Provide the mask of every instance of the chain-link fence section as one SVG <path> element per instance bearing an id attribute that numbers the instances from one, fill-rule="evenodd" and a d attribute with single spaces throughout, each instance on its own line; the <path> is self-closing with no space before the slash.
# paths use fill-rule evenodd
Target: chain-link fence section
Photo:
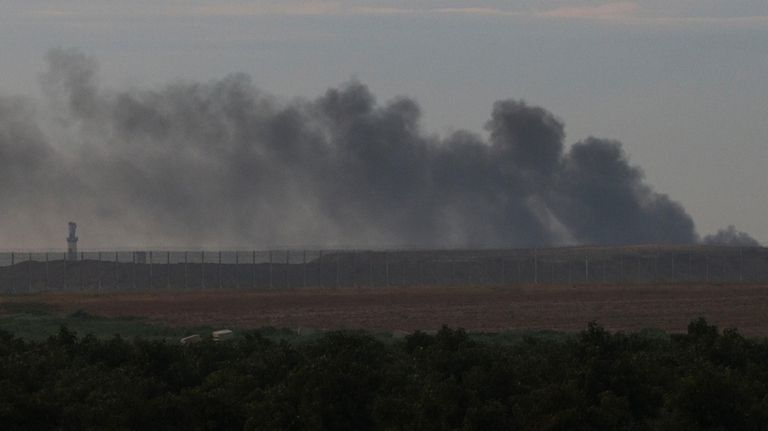
<path id="1" fill-rule="evenodd" d="M 505 250 L 433 250 L 417 251 L 307 250 L 229 251 L 184 251 L 80 252 L 75 259 L 69 259 L 66 252 L 0 252 L 0 293 L 22 293 L 46 291 L 91 291 L 155 289 L 271 289 L 410 286 L 433 285 L 605 284 L 704 283 L 768 283 L 768 249 L 760 247 L 643 247 L 560 248 Z"/>

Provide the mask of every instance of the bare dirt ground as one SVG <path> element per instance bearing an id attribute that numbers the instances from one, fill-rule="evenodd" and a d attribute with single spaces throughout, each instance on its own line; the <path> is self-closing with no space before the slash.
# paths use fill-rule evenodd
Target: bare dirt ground
<path id="1" fill-rule="evenodd" d="M 476 331 L 496 331 L 520 329 L 570 331 L 583 329 L 589 321 L 596 321 L 609 330 L 636 331 L 646 327 L 682 333 L 690 321 L 701 316 L 723 328 L 737 327 L 744 335 L 768 336 L 768 285 L 637 285 L 605 286 L 538 285 L 507 287 L 449 287 L 306 289 L 263 291 L 237 290 L 123 292 L 102 294 L 88 293 L 51 293 L 22 296 L 1 296 L 0 302 L 45 302 L 63 313 L 81 310 L 97 315 L 113 317 L 138 316 L 176 326 L 213 325 L 231 325 L 237 327 L 278 327 L 328 329 L 346 328 L 394 331 L 430 330 L 445 325 Z"/>

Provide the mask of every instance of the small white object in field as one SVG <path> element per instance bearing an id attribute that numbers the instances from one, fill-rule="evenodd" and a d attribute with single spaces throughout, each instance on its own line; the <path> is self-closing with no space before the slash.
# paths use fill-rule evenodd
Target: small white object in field
<path id="1" fill-rule="evenodd" d="M 232 331 L 227 329 L 223 329 L 223 330 L 214 331 L 213 333 L 213 337 L 214 341 L 220 341 L 229 339 L 233 338 L 234 335 Z"/>
<path id="2" fill-rule="evenodd" d="M 306 336 L 315 334 L 318 330 L 311 328 L 304 328 L 301 327 L 297 328 L 296 333 L 299 336 Z"/>
<path id="3" fill-rule="evenodd" d="M 195 334 L 183 338 L 180 340 L 182 345 L 185 345 L 199 343 L 202 339 L 200 335 L 199 334 Z"/>

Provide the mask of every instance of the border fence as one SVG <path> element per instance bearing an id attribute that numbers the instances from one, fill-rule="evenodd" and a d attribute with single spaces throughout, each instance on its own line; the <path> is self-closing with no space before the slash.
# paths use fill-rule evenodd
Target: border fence
<path id="1" fill-rule="evenodd" d="M 768 283 L 768 249 L 759 247 L 660 246 L 636 246 L 632 247 L 582 247 L 494 250 L 321 250 L 217 251 L 99 251 L 79 252 L 74 260 L 64 252 L 0 252 L 0 293 L 29 293 L 45 291 L 90 291 L 168 289 L 267 289 L 411 286 L 430 285 L 464 285 L 619 284 L 722 283 Z"/>

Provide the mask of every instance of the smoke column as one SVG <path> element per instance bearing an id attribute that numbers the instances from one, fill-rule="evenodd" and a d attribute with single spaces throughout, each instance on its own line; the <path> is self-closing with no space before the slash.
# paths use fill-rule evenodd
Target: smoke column
<path id="1" fill-rule="evenodd" d="M 760 243 L 749 235 L 743 232 L 738 231 L 733 225 L 729 225 L 726 229 L 719 229 L 717 233 L 705 236 L 702 242 L 708 245 L 725 245 L 732 246 L 755 247 L 760 246 Z"/>
<path id="2" fill-rule="evenodd" d="M 45 101 L 0 96 L 0 247 L 58 247 L 69 219 L 79 222 L 84 247 L 146 246 L 263 247 L 278 245 L 472 247 L 510 247 L 579 244 L 692 243 L 699 240 L 692 219 L 678 203 L 652 189 L 639 168 L 630 164 L 619 141 L 590 138 L 566 147 L 563 123 L 547 110 L 514 99 L 495 103 L 483 136 L 463 131 L 441 138 L 421 130 L 419 105 L 405 97 L 379 104 L 365 85 L 354 81 L 332 89 L 314 100 L 281 100 L 259 91 L 247 75 L 235 74 L 210 83 L 175 82 L 158 89 L 103 90 L 98 85 L 98 63 L 77 50 L 54 49 L 47 56 L 49 68 L 40 78 Z"/>

